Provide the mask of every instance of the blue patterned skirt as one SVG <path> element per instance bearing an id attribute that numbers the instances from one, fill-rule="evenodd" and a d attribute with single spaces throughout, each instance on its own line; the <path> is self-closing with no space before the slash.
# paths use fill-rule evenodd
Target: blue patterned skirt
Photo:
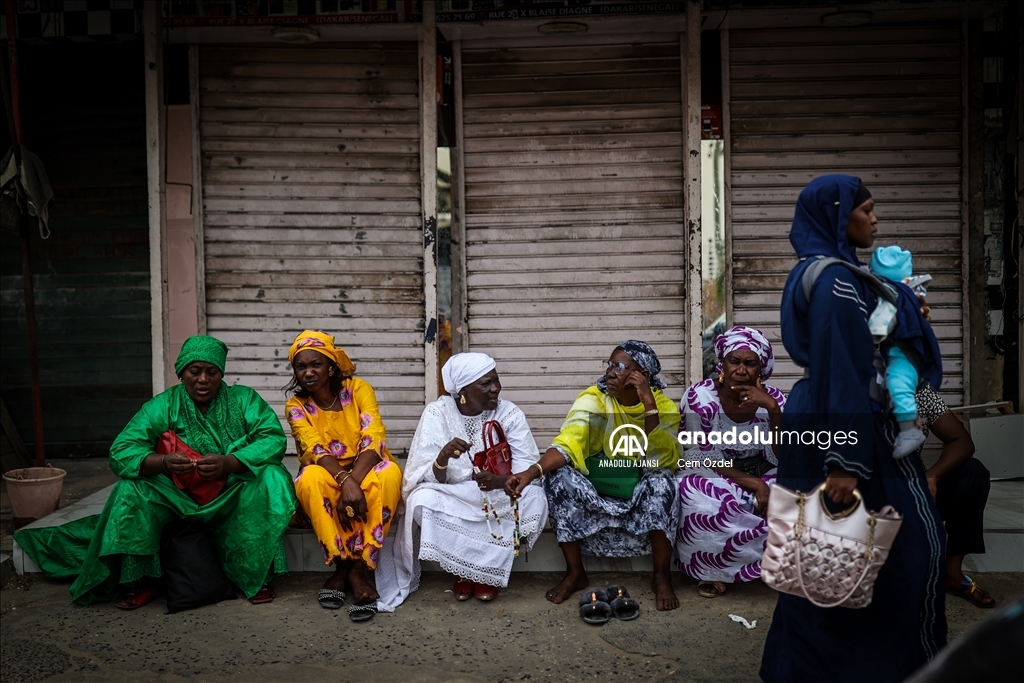
<path id="1" fill-rule="evenodd" d="M 569 463 L 568 464 L 544 475 L 544 484 L 549 506 L 549 518 L 559 543 L 580 541 L 583 554 L 602 557 L 630 557 L 650 554 L 652 550 L 648 533 L 652 531 L 663 531 L 670 540 L 675 538 L 678 519 L 676 512 L 677 500 L 677 485 L 671 472 L 665 469 L 658 469 L 645 472 L 640 479 L 629 501 L 599 494 L 589 480 Z"/>

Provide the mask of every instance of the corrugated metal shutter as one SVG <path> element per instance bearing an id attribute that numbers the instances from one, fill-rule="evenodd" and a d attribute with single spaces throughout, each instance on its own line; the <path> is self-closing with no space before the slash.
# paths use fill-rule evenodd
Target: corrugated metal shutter
<path id="1" fill-rule="evenodd" d="M 731 31 L 729 37 L 729 85 L 732 218 L 731 222 L 734 322 L 764 329 L 773 343 L 780 340 L 778 308 L 785 279 L 795 260 L 788 236 L 797 194 L 811 178 L 835 171 L 860 176 L 876 198 L 880 237 L 877 246 L 897 243 L 913 252 L 916 272 L 934 275 L 928 298 L 943 357 L 945 378 L 941 392 L 950 404 L 962 403 L 961 155 L 961 63 L 959 24 L 927 27 L 881 27 L 755 31 Z M 801 374 L 779 345 L 774 383 L 787 391 Z"/>
<path id="2" fill-rule="evenodd" d="M 109 445 L 152 393 L 144 90 L 141 42 L 101 45 L 19 45 L 25 146 L 44 163 L 56 199 L 50 215 L 51 237 L 44 242 L 34 229 L 31 244 L 45 444 L 47 457 L 107 456 Z M 4 232 L 0 241 L 0 378 L 4 401 L 24 442 L 34 440 L 19 237 Z M 6 120 L 0 127 L 0 149 L 9 149 Z"/>
<path id="3" fill-rule="evenodd" d="M 677 34 L 650 37 L 644 45 L 616 36 L 463 43 L 462 58 L 469 343 L 472 350 L 487 352 L 497 360 L 505 397 L 524 408 L 541 449 L 549 444 L 577 393 L 594 382 L 614 346 L 631 337 L 649 341 L 660 356 L 674 399 L 681 395 L 684 367 L 684 245 L 680 49 Z"/>
<path id="4" fill-rule="evenodd" d="M 418 48 L 416 42 L 314 47 L 204 48 L 200 55 L 200 94 L 208 332 L 230 344 L 229 379 L 254 387 L 280 411 L 286 398 L 281 389 L 291 378 L 286 352 L 295 335 L 305 327 L 331 332 L 356 363 L 358 374 L 375 386 L 393 451 L 405 451 L 423 407 L 423 299 L 419 161 Z"/>

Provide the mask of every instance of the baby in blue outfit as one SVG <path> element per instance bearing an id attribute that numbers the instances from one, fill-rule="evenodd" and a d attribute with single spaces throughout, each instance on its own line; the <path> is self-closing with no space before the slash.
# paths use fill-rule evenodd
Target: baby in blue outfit
<path id="1" fill-rule="evenodd" d="M 901 458 L 913 452 L 924 443 L 926 436 L 917 423 L 918 409 L 915 396 L 919 382 L 919 374 L 914 365 L 897 345 L 892 344 L 887 351 L 885 383 L 894 404 L 894 415 L 899 425 L 899 430 L 894 447 L 893 457 Z M 898 246 L 878 247 L 872 254 L 870 269 L 873 273 L 890 280 L 907 284 L 917 293 L 923 294 L 923 284 L 930 280 L 930 276 L 913 277 L 912 255 Z M 868 325 L 876 343 L 880 343 L 895 330 L 897 319 L 897 308 L 881 297 L 869 318 Z"/>

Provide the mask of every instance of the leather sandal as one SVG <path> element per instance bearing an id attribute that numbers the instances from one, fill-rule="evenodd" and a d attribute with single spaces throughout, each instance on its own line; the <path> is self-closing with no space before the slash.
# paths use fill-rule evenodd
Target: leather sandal
<path id="1" fill-rule="evenodd" d="M 984 609 L 995 608 L 996 602 L 991 595 L 979 587 L 970 577 L 965 575 L 965 581 L 957 587 L 947 587 L 946 592 L 951 595 L 965 599 L 977 607 Z"/>
<path id="2" fill-rule="evenodd" d="M 639 616 L 640 606 L 638 602 L 630 597 L 628 590 L 623 586 L 618 585 L 608 586 L 607 592 L 613 616 L 621 620 L 627 621 L 635 619 Z"/>
<path id="3" fill-rule="evenodd" d="M 474 596 L 481 601 L 488 602 L 493 600 L 499 595 L 499 590 L 497 587 L 486 585 L 487 584 L 476 583 L 475 585 Z"/>
<path id="4" fill-rule="evenodd" d="M 453 594 L 458 601 L 465 601 L 470 599 L 474 595 L 475 589 L 475 583 L 464 579 L 457 579 L 454 584 L 453 589 Z"/>
<path id="5" fill-rule="evenodd" d="M 268 603 L 273 601 L 276 596 L 276 592 L 272 585 L 268 583 L 261 587 L 261 589 L 253 596 L 249 600 L 250 603 L 255 605 Z"/>
<path id="6" fill-rule="evenodd" d="M 585 622 L 590 624 L 601 625 L 607 623 L 610 619 L 612 615 L 612 609 L 608 602 L 607 593 L 602 589 L 593 589 L 584 592 L 580 595 L 579 602 L 579 612 L 581 619 Z"/>
<path id="7" fill-rule="evenodd" d="M 123 594 L 115 603 L 116 607 L 123 610 L 134 610 L 144 606 L 156 598 L 159 592 L 158 588 L 154 585 L 147 585 L 134 588 Z"/>
<path id="8" fill-rule="evenodd" d="M 701 597 L 710 598 L 714 598 L 723 594 L 726 590 L 726 585 L 720 581 L 705 581 L 703 580 L 699 582 L 697 587 L 698 593 Z"/>

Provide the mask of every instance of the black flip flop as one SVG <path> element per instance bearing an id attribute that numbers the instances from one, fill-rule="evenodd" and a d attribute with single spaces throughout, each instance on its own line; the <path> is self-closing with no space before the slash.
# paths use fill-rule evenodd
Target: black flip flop
<path id="1" fill-rule="evenodd" d="M 584 592 L 580 595 L 579 602 L 579 612 L 581 619 L 585 622 L 590 624 L 601 625 L 606 623 L 610 620 L 612 613 L 612 609 L 608 603 L 606 592 L 602 589 L 593 589 Z"/>
<path id="2" fill-rule="evenodd" d="M 627 589 L 623 586 L 617 585 L 612 585 L 607 590 L 607 595 L 611 598 L 609 604 L 613 615 L 620 620 L 627 621 L 635 619 L 639 616 L 640 607 L 639 603 L 630 597 Z"/>
<path id="3" fill-rule="evenodd" d="M 376 599 L 371 599 L 358 602 L 349 607 L 349 613 L 350 619 L 354 622 L 362 622 L 370 620 L 377 612 Z"/>
<path id="4" fill-rule="evenodd" d="M 344 606 L 346 595 L 343 591 L 332 589 L 321 589 L 318 594 L 318 602 L 323 609 L 337 610 Z"/>

